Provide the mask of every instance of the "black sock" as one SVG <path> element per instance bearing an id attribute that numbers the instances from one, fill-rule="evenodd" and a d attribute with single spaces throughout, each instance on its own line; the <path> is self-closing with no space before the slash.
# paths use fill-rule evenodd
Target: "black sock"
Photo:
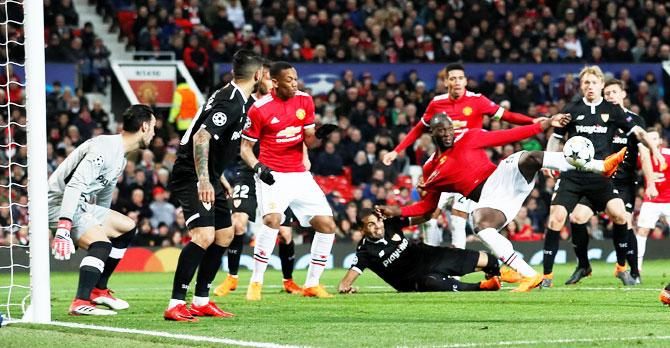
<path id="1" fill-rule="evenodd" d="M 280 257 L 283 276 L 284 279 L 292 279 L 292 275 L 294 268 L 295 256 L 294 243 L 291 239 L 291 241 L 288 245 L 282 242 L 279 243 L 279 257 Z"/>
<path id="2" fill-rule="evenodd" d="M 633 230 L 634 229 L 628 229 L 627 233 L 628 239 L 628 250 L 626 256 L 627 261 L 630 267 L 630 273 L 634 278 L 639 276 L 638 262 L 637 243 L 637 239 Z"/>
<path id="3" fill-rule="evenodd" d="M 670 291 L 670 282 L 665 288 L 665 290 Z"/>
<path id="4" fill-rule="evenodd" d="M 195 291 L 194 294 L 199 297 L 208 297 L 211 284 L 216 276 L 217 273 L 221 266 L 223 256 L 227 248 L 214 244 L 213 244 L 208 247 L 200 264 L 196 281 Z"/>
<path id="5" fill-rule="evenodd" d="M 559 247 L 559 242 L 560 236 L 559 231 L 554 230 L 547 228 L 546 235 L 545 233 L 544 247 L 543 268 L 544 274 L 549 274 L 553 272 L 553 268 L 555 257 Z"/>
<path id="6" fill-rule="evenodd" d="M 578 262 L 578 268 L 586 268 L 590 267 L 590 262 L 588 258 L 588 251 L 589 237 L 587 228 L 585 224 L 581 224 L 571 223 L 571 229 L 573 246 Z"/>
<path id="7" fill-rule="evenodd" d="M 487 253 L 486 256 L 487 254 L 488 259 L 486 267 L 482 268 L 482 271 L 488 275 L 495 276 L 500 276 L 500 271 L 498 259 L 497 259 L 492 255 Z"/>
<path id="8" fill-rule="evenodd" d="M 83 258 L 79 268 L 80 270 L 76 299 L 90 300 L 90 294 L 98 280 L 105 267 L 105 262 L 109 255 L 112 247 L 110 242 L 98 242 L 90 243 L 87 256 Z"/>
<path id="9" fill-rule="evenodd" d="M 228 264 L 229 274 L 233 275 L 237 275 L 239 271 L 240 262 L 241 254 L 243 249 L 244 235 L 235 235 L 228 248 Z"/>
<path id="10" fill-rule="evenodd" d="M 190 283 L 196 271 L 202 260 L 205 253 L 205 250 L 195 243 L 190 241 L 182 250 L 180 254 L 173 282 L 172 299 L 185 300 L 186 294 Z"/>
<path id="11" fill-rule="evenodd" d="M 617 264 L 621 266 L 625 266 L 627 253 L 628 249 L 628 234 L 627 224 L 613 224 L 613 239 L 617 260 Z"/>
<path id="12" fill-rule="evenodd" d="M 126 250 L 135 236 L 137 230 L 136 228 L 118 237 L 111 240 L 112 250 L 105 263 L 105 267 L 96 285 L 96 288 L 101 289 L 107 289 L 109 279 L 125 253 Z"/>

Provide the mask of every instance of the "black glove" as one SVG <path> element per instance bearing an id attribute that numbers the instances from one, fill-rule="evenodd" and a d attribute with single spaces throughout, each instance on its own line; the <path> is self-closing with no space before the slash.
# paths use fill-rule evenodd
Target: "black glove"
<path id="1" fill-rule="evenodd" d="M 334 131 L 338 128 L 338 126 L 333 124 L 324 124 L 316 130 L 315 135 L 318 139 L 323 139 L 325 138 Z"/>
<path id="2" fill-rule="evenodd" d="M 261 180 L 265 183 L 269 185 L 273 185 L 275 181 L 275 180 L 271 172 L 270 168 L 259 162 L 254 166 L 254 172 L 256 172 Z"/>

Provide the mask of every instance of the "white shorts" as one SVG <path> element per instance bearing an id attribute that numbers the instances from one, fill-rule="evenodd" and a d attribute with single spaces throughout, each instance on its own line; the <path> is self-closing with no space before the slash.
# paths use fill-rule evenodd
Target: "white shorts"
<path id="1" fill-rule="evenodd" d="M 73 216 L 72 222 L 71 237 L 75 240 L 79 238 L 89 229 L 95 226 L 102 226 L 110 212 L 110 209 L 101 206 L 90 204 L 82 201 L 78 206 Z M 49 227 L 53 229 L 57 227 L 60 211 L 60 204 L 56 205 L 49 204 Z"/>
<path id="2" fill-rule="evenodd" d="M 315 181 L 310 172 L 301 172 L 285 173 L 272 171 L 275 182 L 273 185 L 268 185 L 260 180 L 257 175 L 255 175 L 257 199 L 261 217 L 271 213 L 281 214 L 283 222 L 285 209 L 289 206 L 302 227 L 310 227 L 309 221 L 316 216 L 332 216 L 332 211 L 322 190 Z"/>
<path id="3" fill-rule="evenodd" d="M 670 203 L 665 203 L 643 202 L 640 211 L 637 222 L 637 226 L 643 228 L 654 229 L 661 215 L 667 218 L 666 219 L 670 218 Z"/>
<path id="4" fill-rule="evenodd" d="M 447 193 L 443 192 L 440 196 L 438 207 L 439 208 L 444 210 L 445 206 L 451 198 L 452 200 L 452 209 L 460 211 L 469 214 L 471 210 L 470 211 L 471 204 L 473 201 L 467 198 L 459 193 Z"/>
<path id="5" fill-rule="evenodd" d="M 527 182 L 523 175 L 518 168 L 518 162 L 523 151 L 512 154 L 499 164 L 497 168 L 489 177 L 483 186 L 480 198 L 478 202 L 473 202 L 472 212 L 479 208 L 492 208 L 501 211 L 505 215 L 506 221 L 505 226 L 515 218 L 527 197 L 531 192 L 534 186 L 534 181 Z"/>

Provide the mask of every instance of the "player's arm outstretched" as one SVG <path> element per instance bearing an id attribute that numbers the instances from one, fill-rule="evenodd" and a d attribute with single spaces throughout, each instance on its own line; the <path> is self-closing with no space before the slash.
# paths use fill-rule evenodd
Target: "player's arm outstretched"
<path id="1" fill-rule="evenodd" d="M 571 118 L 569 114 L 556 114 L 537 123 L 505 130 L 486 132 L 481 132 L 475 139 L 477 147 L 482 148 L 489 147 L 500 146 L 519 141 L 544 131 L 552 127 L 560 128 L 565 126 L 570 122 Z"/>
<path id="2" fill-rule="evenodd" d="M 355 293 L 359 290 L 352 285 L 361 274 L 352 269 L 349 269 L 343 278 L 340 282 L 338 286 L 339 293 L 344 294 L 350 294 Z"/>

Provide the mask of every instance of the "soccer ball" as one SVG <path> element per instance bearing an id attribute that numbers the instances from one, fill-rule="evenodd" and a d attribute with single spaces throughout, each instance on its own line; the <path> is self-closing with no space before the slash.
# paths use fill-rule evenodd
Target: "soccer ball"
<path id="1" fill-rule="evenodd" d="M 584 137 L 580 136 L 574 136 L 569 139 L 565 144 L 563 149 L 563 153 L 567 162 L 572 165 L 576 167 L 583 167 L 587 163 L 593 159 L 595 150 L 592 142 L 588 139 Z"/>

